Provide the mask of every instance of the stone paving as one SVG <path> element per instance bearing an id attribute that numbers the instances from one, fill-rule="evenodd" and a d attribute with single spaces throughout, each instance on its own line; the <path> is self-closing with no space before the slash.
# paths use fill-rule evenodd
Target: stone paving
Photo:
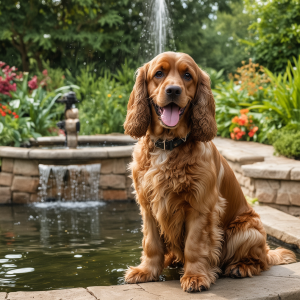
<path id="1" fill-rule="evenodd" d="M 262 273 L 261 276 L 257 276 L 250 278 L 239 279 L 223 278 L 217 280 L 216 284 L 212 285 L 211 289 L 205 292 L 188 294 L 182 291 L 179 281 L 156 282 L 130 285 L 108 286 L 98 286 L 94 287 L 59 290 L 40 292 L 13 292 L 8 294 L 0 293 L 0 300 L 28 300 L 30 299 L 39 300 L 133 300 L 149 299 L 150 300 L 183 300 L 187 299 L 212 300 L 277 300 L 281 299 L 300 300 L 300 263 L 290 264 L 291 265 L 273 267 L 268 271 Z"/>

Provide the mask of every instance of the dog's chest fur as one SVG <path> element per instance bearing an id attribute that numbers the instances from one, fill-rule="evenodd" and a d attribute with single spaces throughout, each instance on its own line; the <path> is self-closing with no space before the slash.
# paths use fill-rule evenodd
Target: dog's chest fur
<path id="1" fill-rule="evenodd" d="M 151 165 L 147 172 L 144 175 L 142 181 L 142 187 L 151 207 L 152 213 L 158 224 L 159 232 L 163 235 L 165 242 L 172 251 L 177 254 L 177 258 L 183 255 L 185 209 L 189 205 L 185 198 L 185 194 L 188 189 L 190 184 L 190 180 L 187 180 L 187 175 L 186 168 L 182 167 L 175 168 L 170 166 L 169 156 L 172 152 L 159 149 L 156 149 L 151 155 Z"/>

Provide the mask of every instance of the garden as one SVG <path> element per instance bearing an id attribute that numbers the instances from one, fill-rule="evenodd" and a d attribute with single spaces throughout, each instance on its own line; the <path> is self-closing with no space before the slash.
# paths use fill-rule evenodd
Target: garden
<path id="1" fill-rule="evenodd" d="M 21 15 L 12 14 L 20 9 L 14 4 L 6 5 L 3 1 L 0 8 L 3 16 L 9 14 L 16 21 L 10 26 L 2 17 L 0 89 L 1 112 L 0 123 L 0 145 L 26 146 L 30 138 L 63 134 L 55 125 L 63 117 L 63 108 L 55 104 L 55 100 L 71 89 L 75 91 L 80 102 L 79 106 L 81 125 L 80 134 L 85 135 L 116 133 L 124 133 L 123 124 L 126 114 L 126 106 L 134 81 L 134 72 L 145 57 L 139 55 L 138 61 L 132 56 L 139 52 L 127 50 L 135 43 L 140 46 L 143 42 L 138 40 L 139 32 L 133 35 L 129 42 L 126 38 L 121 39 L 120 34 L 128 35 L 130 28 L 119 29 L 120 24 L 128 19 L 128 15 L 118 16 L 117 11 L 131 6 L 125 1 L 109 8 L 109 4 L 105 5 L 105 12 L 100 25 L 96 18 L 100 6 L 93 2 L 89 4 L 75 4 L 91 15 L 91 21 L 86 25 L 82 19 L 75 20 L 79 15 L 73 12 L 71 5 L 61 3 L 62 11 L 70 17 L 69 25 L 65 28 L 66 19 L 61 19 L 58 25 L 62 33 L 71 32 L 75 26 L 83 26 L 81 31 L 65 39 L 51 31 L 51 38 L 38 36 L 35 27 L 35 16 L 43 17 L 47 10 L 53 14 L 57 14 L 58 4 L 40 4 L 41 8 L 37 5 L 27 21 L 23 20 Z M 214 52 L 207 55 L 206 60 L 194 56 L 200 67 L 209 73 L 216 102 L 216 116 L 218 127 L 218 135 L 240 141 L 244 140 L 273 145 L 277 154 L 296 159 L 300 158 L 299 126 L 300 118 L 300 90 L 299 21 L 299 12 L 293 1 L 277 2 L 262 4 L 249 1 L 224 4 L 221 0 L 217 8 L 210 8 L 215 15 L 215 20 L 208 17 L 202 23 L 198 35 L 204 38 L 196 45 L 178 40 L 176 47 L 177 51 L 184 51 L 192 55 L 196 52 L 185 47 L 192 46 L 206 53 L 208 43 L 215 43 Z M 138 1 L 129 8 L 132 23 L 128 22 L 129 27 L 136 23 L 135 31 L 140 31 L 145 20 L 137 13 L 141 8 L 142 3 Z M 191 3 L 181 8 L 176 1 L 170 6 L 175 19 L 184 10 L 188 12 L 196 9 L 198 4 Z M 99 35 L 104 41 L 93 44 L 88 38 L 84 39 L 80 35 L 87 31 L 93 37 L 102 26 L 105 33 Z M 183 33 L 174 23 L 174 34 L 191 35 L 194 27 L 190 24 Z M 110 45 L 114 46 L 108 54 L 103 47 Z M 19 47 L 23 43 L 28 51 L 24 54 Z M 181 17 L 178 22 L 185 25 L 187 20 Z M 27 4 L 23 4 L 25 13 L 30 9 Z M 20 35 L 21 29 L 26 25 L 27 31 Z M 208 32 L 215 34 L 214 38 L 206 36 Z M 240 30 L 234 29 L 235 24 L 241 25 Z M 50 30 L 50 24 L 44 24 L 45 29 Z M 120 43 L 117 47 L 115 42 L 120 38 Z M 67 50 L 61 45 L 70 45 Z M 106 37 L 109 31 L 112 38 Z M 26 55 L 26 63 L 22 57 Z M 240 16 L 241 10 L 245 17 Z M 219 34 L 221 40 L 216 40 Z"/>
<path id="2" fill-rule="evenodd" d="M 183 298 L 178 280 L 182 277 L 177 266 L 165 268 L 156 283 L 125 286 L 124 273 L 130 265 L 139 265 L 143 234 L 140 229 L 143 225 L 128 168 L 136 140 L 125 134 L 123 125 L 126 117 L 128 100 L 135 82 L 136 70 L 160 52 L 167 51 L 188 53 L 209 76 L 216 107 L 217 136 L 214 143 L 233 171 L 247 201 L 261 217 L 271 250 L 282 246 L 295 252 L 298 263 L 277 268 L 259 277 L 244 279 L 242 286 L 228 278 L 221 278 L 211 290 L 216 299 L 245 299 L 239 295 L 253 294 L 253 299 L 300 297 L 299 278 L 300 244 L 300 0 L 269 1 L 241 0 L 117 0 L 41 0 L 12 1 L 0 0 L 0 299 L 99 299 L 158 299 L 151 296 L 173 299 L 175 294 Z M 76 141 L 75 146 L 69 146 L 72 137 L 68 122 L 72 123 L 72 134 Z"/>

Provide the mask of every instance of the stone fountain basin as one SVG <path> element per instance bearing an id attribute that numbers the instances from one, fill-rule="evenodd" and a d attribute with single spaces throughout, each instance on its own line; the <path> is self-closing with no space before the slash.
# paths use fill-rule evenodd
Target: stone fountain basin
<path id="1" fill-rule="evenodd" d="M 78 136 L 79 143 L 85 144 L 110 143 L 116 144 L 119 146 L 109 147 L 88 147 L 77 149 L 41 149 L 40 146 L 59 145 L 64 144 L 65 137 L 46 137 L 38 138 L 31 148 L 12 147 L 0 146 L 1 169 L 0 176 L 0 204 L 6 204 L 13 203 L 22 204 L 39 201 L 37 195 L 39 184 L 39 164 L 52 165 L 57 165 L 90 164 L 101 163 L 101 167 L 99 187 L 99 199 L 108 200 L 124 200 L 133 199 L 132 190 L 131 186 L 132 182 L 128 175 L 127 166 L 130 161 L 135 140 L 125 135 L 99 135 L 95 136 Z"/>

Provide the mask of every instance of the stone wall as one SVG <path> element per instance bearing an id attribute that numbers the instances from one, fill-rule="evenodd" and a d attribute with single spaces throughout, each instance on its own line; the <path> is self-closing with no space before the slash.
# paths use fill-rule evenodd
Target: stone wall
<path id="1" fill-rule="evenodd" d="M 245 195 L 253 198 L 257 198 L 259 202 L 281 210 L 288 213 L 296 216 L 300 216 L 300 170 L 296 170 L 292 165 L 283 167 L 279 165 L 269 165 L 265 163 L 246 164 L 244 165 L 228 161 L 229 164 L 234 171 L 237 179 Z"/>
<path id="2" fill-rule="evenodd" d="M 2 158 L 0 177 L 0 204 L 14 203 L 19 204 L 34 202 L 39 201 L 38 193 L 39 189 L 39 171 L 38 167 L 39 163 L 44 164 L 54 164 L 58 161 L 47 162 L 40 160 L 35 160 L 11 158 Z M 101 163 L 101 170 L 99 186 L 99 199 L 106 200 L 119 200 L 134 199 L 132 184 L 132 180 L 128 176 L 127 166 L 131 159 L 129 156 L 124 158 L 111 158 L 100 160 L 90 160 L 89 163 Z"/>

